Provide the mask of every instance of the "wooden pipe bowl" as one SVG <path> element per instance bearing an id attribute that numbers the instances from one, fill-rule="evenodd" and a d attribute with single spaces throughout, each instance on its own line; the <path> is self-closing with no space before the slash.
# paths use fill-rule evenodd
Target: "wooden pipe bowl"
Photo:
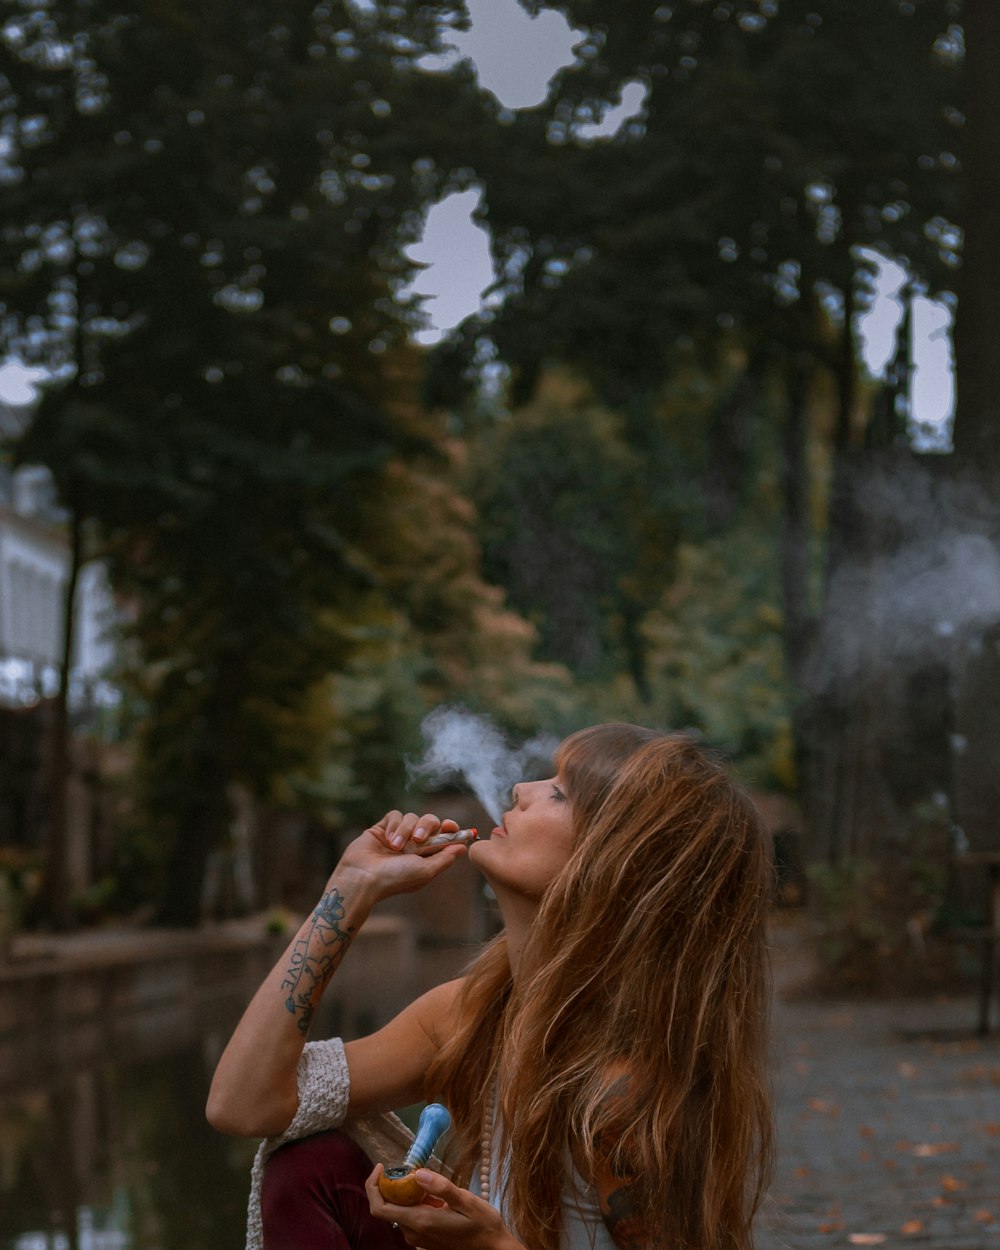
<path id="1" fill-rule="evenodd" d="M 378 1184 L 380 1192 L 385 1201 L 396 1205 L 409 1206 L 419 1204 L 426 1192 L 415 1179 L 415 1169 L 408 1169 L 404 1172 L 402 1168 L 393 1168 L 379 1176 Z M 403 1175 L 393 1175 L 402 1171 Z"/>

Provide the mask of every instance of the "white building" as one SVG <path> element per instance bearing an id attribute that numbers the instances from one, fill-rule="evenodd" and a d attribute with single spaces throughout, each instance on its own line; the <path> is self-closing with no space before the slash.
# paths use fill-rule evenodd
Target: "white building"
<path id="1" fill-rule="evenodd" d="M 54 503 L 55 495 L 47 469 L 29 466 L 12 471 L 0 464 L 0 704 L 24 707 L 56 692 L 61 657 L 66 589 L 71 557 L 63 521 Z M 115 657 L 113 600 L 103 566 L 94 562 L 83 567 L 77 586 L 76 617 L 71 663 L 72 697 L 74 704 L 117 702 L 114 691 L 104 679 Z M 0 404 L 0 436 L 16 433 L 18 425 L 26 419 L 26 412 Z"/>

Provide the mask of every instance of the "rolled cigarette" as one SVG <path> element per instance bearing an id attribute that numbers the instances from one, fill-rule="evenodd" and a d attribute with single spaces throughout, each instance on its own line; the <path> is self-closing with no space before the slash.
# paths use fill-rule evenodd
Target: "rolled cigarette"
<path id="1" fill-rule="evenodd" d="M 432 854 L 446 846 L 458 843 L 467 846 L 478 839 L 478 831 L 474 828 L 466 828 L 451 832 L 440 832 L 429 837 L 422 843 L 408 842 L 405 849 L 409 852 L 423 855 Z"/>

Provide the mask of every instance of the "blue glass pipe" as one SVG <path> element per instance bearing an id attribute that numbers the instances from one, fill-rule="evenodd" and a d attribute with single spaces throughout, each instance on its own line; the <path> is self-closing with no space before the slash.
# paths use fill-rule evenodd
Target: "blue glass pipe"
<path id="1" fill-rule="evenodd" d="M 431 1103 L 426 1106 L 420 1115 L 417 1133 L 403 1164 L 404 1168 L 422 1168 L 426 1163 L 440 1137 L 451 1126 L 451 1115 L 443 1104 Z"/>

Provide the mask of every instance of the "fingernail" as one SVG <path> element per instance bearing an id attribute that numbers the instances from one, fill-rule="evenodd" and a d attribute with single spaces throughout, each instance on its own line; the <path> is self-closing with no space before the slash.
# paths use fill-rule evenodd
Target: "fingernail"
<path id="1" fill-rule="evenodd" d="M 413 836 L 415 840 L 423 840 L 426 836 L 426 829 L 422 826 L 418 826 L 415 830 Z"/>
<path id="2" fill-rule="evenodd" d="M 432 1184 L 437 1174 L 427 1169 L 418 1169 L 414 1174 L 414 1178 L 418 1184 L 425 1185 Z"/>
<path id="3" fill-rule="evenodd" d="M 403 836 L 397 833 L 390 834 L 389 840 L 391 845 L 397 849 L 402 848 L 404 844 Z"/>

